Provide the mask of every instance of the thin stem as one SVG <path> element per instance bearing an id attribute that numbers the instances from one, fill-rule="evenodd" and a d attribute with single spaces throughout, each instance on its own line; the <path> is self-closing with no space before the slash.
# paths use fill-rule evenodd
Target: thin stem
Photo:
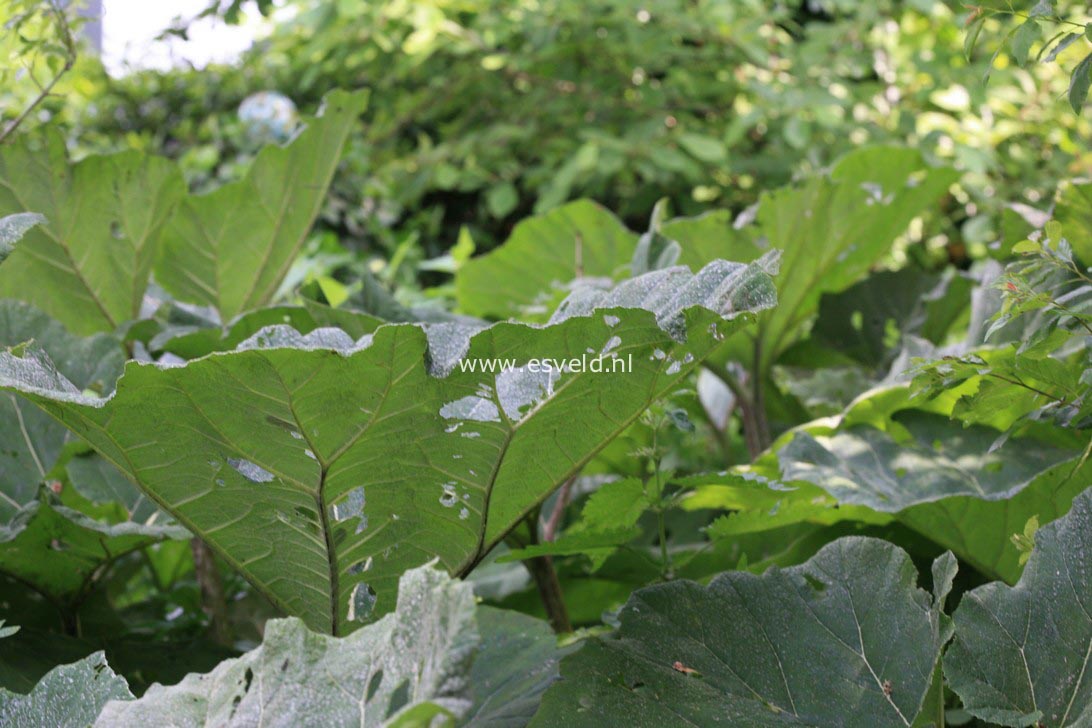
<path id="1" fill-rule="evenodd" d="M 763 450 L 758 435 L 760 424 L 755 415 L 755 410 L 750 398 L 741 385 L 732 375 L 721 367 L 711 367 L 707 369 L 716 376 L 729 388 L 736 400 L 736 406 L 739 410 L 744 438 L 750 459 L 754 461 Z"/>
<path id="2" fill-rule="evenodd" d="M 757 337 L 755 341 L 751 375 L 752 402 L 756 428 L 756 438 L 761 451 L 765 450 L 772 443 L 765 411 L 763 366 L 762 361 L 763 351 L 761 337 Z"/>
<path id="3" fill-rule="evenodd" d="M 654 494 L 650 500 L 656 503 L 655 511 L 657 520 L 658 536 L 661 558 L 660 566 L 661 578 L 666 581 L 673 578 L 673 570 L 667 542 L 664 504 L 663 497 L 662 459 L 659 453 L 658 444 L 659 422 L 652 430 L 651 462 L 653 467 L 652 481 L 654 485 Z"/>
<path id="4" fill-rule="evenodd" d="M 543 526 L 543 541 L 548 542 L 552 542 L 555 538 L 564 511 L 568 504 L 572 486 L 577 476 L 574 476 L 566 481 L 561 487 L 559 491 L 552 511 L 549 518 Z"/>
<path id="5" fill-rule="evenodd" d="M 74 66 L 77 56 L 75 46 L 68 23 L 64 8 L 58 4 L 58 0 L 49 0 L 48 5 L 55 17 L 60 40 L 65 49 L 65 63 L 60 70 L 44 87 L 40 87 L 40 92 L 31 102 L 0 134 L 0 144 L 10 137 L 25 120 L 49 95 L 59 80 Z"/>
<path id="6" fill-rule="evenodd" d="M 550 556 L 541 556 L 522 561 L 533 578 L 549 622 L 556 633 L 560 634 L 572 631 L 572 627 L 557 574 Z M 538 544 L 537 525 L 538 518 L 537 513 L 527 520 L 529 535 L 529 545 Z"/>
<path id="7" fill-rule="evenodd" d="M 1026 389 L 1045 397 L 1060 404 L 1064 404 L 1067 400 L 1063 397 L 1058 397 L 1050 394 L 1042 390 L 1032 386 L 1017 378 L 1010 378 L 1000 374 L 990 371 L 984 375 L 989 376 Z"/>
<path id="8" fill-rule="evenodd" d="M 1035 17 L 1038 20 L 1050 21 L 1057 24 L 1070 26 L 1083 30 L 1086 25 L 1068 20 L 1056 15 L 1044 15 Z M 1027 20 L 1032 19 L 1030 15 L 1026 13 L 1018 12 L 1014 10 L 994 10 L 986 12 L 991 15 L 1010 15 L 1013 17 Z"/>
<path id="9" fill-rule="evenodd" d="M 220 574 L 211 550 L 205 542 L 198 538 L 193 538 L 190 543 L 194 559 L 195 572 L 202 596 L 202 608 L 210 618 L 210 631 L 215 642 L 222 645 L 230 644 L 230 637 L 227 622 L 227 606 Z"/>
<path id="10" fill-rule="evenodd" d="M 1089 442 L 1077 464 L 1066 479 L 1068 480 L 1076 475 L 1089 459 L 1090 455 L 1092 455 L 1092 438 L 1090 438 Z"/>

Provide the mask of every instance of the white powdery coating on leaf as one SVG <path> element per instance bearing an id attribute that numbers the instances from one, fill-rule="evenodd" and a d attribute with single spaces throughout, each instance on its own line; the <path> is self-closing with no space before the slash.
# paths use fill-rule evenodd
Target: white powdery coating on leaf
<path id="1" fill-rule="evenodd" d="M 190 674 L 175 686 L 153 685 L 140 700 L 108 703 L 95 725 L 112 728 L 159 725 L 167 715 L 175 726 L 261 726 L 288 728 L 301 725 L 341 725 L 382 726 L 395 711 L 394 698 L 398 692 L 406 696 L 405 708 L 429 701 L 460 717 L 468 712 L 471 705 L 468 680 L 472 659 L 479 643 L 472 588 L 429 565 L 408 571 L 401 577 L 396 611 L 342 639 L 310 632 L 298 618 L 270 620 L 262 645 L 238 658 L 224 661 L 208 674 Z"/>

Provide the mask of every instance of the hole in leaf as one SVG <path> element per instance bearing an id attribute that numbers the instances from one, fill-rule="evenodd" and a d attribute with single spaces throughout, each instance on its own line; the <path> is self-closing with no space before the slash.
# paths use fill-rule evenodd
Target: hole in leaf
<path id="1" fill-rule="evenodd" d="M 383 669 L 381 669 L 372 676 L 369 682 L 366 693 L 366 703 L 371 701 L 381 685 L 384 675 Z"/>
<path id="2" fill-rule="evenodd" d="M 267 470 L 248 460 L 233 458 L 229 458 L 227 461 L 236 471 L 248 480 L 255 483 L 264 483 L 271 482 L 275 476 Z"/>
<path id="3" fill-rule="evenodd" d="M 407 704 L 409 699 L 409 680 L 403 680 L 392 693 L 387 713 L 385 717 L 389 718 Z"/>
<path id="4" fill-rule="evenodd" d="M 362 582 L 356 585 L 353 589 L 350 596 L 348 612 L 348 619 L 351 621 L 362 621 L 368 618 L 374 609 L 377 599 L 377 595 L 370 585 Z"/>

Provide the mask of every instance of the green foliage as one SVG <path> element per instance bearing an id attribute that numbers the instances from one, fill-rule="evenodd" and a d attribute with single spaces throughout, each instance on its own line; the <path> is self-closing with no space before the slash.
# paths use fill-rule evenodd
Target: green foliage
<path id="1" fill-rule="evenodd" d="M 168 161 L 131 152 L 105 157 L 91 157 L 75 165 L 69 164 L 63 141 L 57 133 L 49 133 L 39 146 L 27 140 L 0 148 L 0 214 L 35 212 L 45 216 L 46 222 L 30 229 L 0 270 L 0 295 L 33 303 L 79 335 L 112 330 L 137 316 L 165 225 L 185 191 L 180 174 Z"/>
<path id="2" fill-rule="evenodd" d="M 174 687 L 155 686 L 137 701 L 115 700 L 100 713 L 96 726 L 147 726 L 168 717 L 175 725 L 198 726 L 212 724 L 228 726 L 254 725 L 268 715 L 297 724 L 316 723 L 371 726 L 388 725 L 428 704 L 447 714 L 461 715 L 471 707 L 465 679 L 478 644 L 473 597 L 469 586 L 450 580 L 438 570 L 427 567 L 407 572 L 401 579 L 398 607 L 391 614 L 344 640 L 313 633 L 298 619 L 275 620 L 268 623 L 262 645 L 238 658 L 224 662 L 207 675 L 191 674 Z"/>
<path id="3" fill-rule="evenodd" d="M 335 92 L 328 97 L 323 115 L 308 125 L 288 147 L 267 146 L 254 160 L 244 179 L 201 196 L 187 198 L 163 235 L 163 250 L 156 267 L 156 280 L 180 300 L 214 307 L 225 321 L 270 302 L 298 254 L 320 208 L 346 139 L 366 105 L 367 94 L 353 95 Z"/>
<path id="4" fill-rule="evenodd" d="M 247 94 L 272 89 L 287 94 L 305 111 L 315 110 L 328 89 L 368 87 L 374 91 L 365 126 L 350 142 L 319 224 L 378 259 L 406 255 L 400 265 L 385 269 L 399 283 L 429 277 L 426 261 L 443 255 L 466 225 L 481 249 L 492 248 L 531 212 L 545 212 L 572 198 L 594 198 L 632 225 L 643 225 L 662 196 L 681 214 L 694 215 L 716 206 L 738 213 L 765 192 L 798 177 L 812 176 L 852 149 L 867 144 L 911 144 L 932 161 L 954 164 L 971 179 L 920 233 L 934 259 L 984 257 L 1011 201 L 1036 206 L 1050 197 L 1054 180 L 1088 172 L 1087 120 L 1075 118 L 1062 101 L 1069 81 L 1050 64 L 1010 65 L 1002 54 L 987 89 L 981 83 L 1001 21 L 986 18 L 981 46 L 968 61 L 963 54 L 963 2 L 810 3 L 696 3 L 661 0 L 636 8 L 627 0 L 603 0 L 590 11 L 568 3 L 429 2 L 412 4 L 293 0 L 291 19 L 283 20 L 238 66 L 109 77 L 85 59 L 63 105 L 51 97 L 43 103 L 72 130 L 82 148 L 158 151 L 180 160 L 190 183 L 201 191 L 240 177 L 255 149 L 236 113 Z M 1059 61 L 1068 64 L 1079 42 Z"/>
<path id="5" fill-rule="evenodd" d="M 617 633 L 594 640 L 561 662 L 561 681 L 544 695 L 542 708 L 531 725 L 577 725 L 686 723 L 705 726 L 723 719 L 752 726 L 840 724 L 887 726 L 908 726 L 920 712 L 942 649 L 952 634 L 949 621 L 942 613 L 947 585 L 931 596 L 916 587 L 916 571 L 909 557 L 891 544 L 871 539 L 842 539 L 827 546 L 805 564 L 782 571 L 772 569 L 760 577 L 739 573 L 722 574 L 705 587 L 682 580 L 637 591 L 620 614 Z"/>
<path id="6" fill-rule="evenodd" d="M 105 78 L 96 60 L 48 46 L 58 6 L 15 2 L 0 49 L 30 64 L 4 88 L 0 142 L 0 639 L 0 724 L 644 725 L 737 723 L 751 725 L 1082 725 L 1088 722 L 1088 486 L 1092 472 L 1092 221 L 1085 119 L 1063 103 L 1086 50 L 1083 19 L 1047 2 L 970 8 L 928 0 L 871 3 L 559 2 L 295 0 L 273 13 L 271 3 L 210 2 L 203 19 L 270 13 L 272 32 L 234 66 Z M 284 91 L 309 115 L 290 140 L 266 147 L 235 109 L 254 90 Z"/>
<path id="7" fill-rule="evenodd" d="M 1056 10 L 1052 1 L 1039 0 L 1026 10 L 1021 5 L 1031 6 L 1030 0 L 1024 3 L 990 2 L 971 7 L 965 44 L 966 53 L 969 57 L 973 52 L 988 18 L 998 16 L 1005 21 L 1016 21 L 1011 30 L 1003 37 L 1002 47 L 1006 47 L 1013 60 L 1022 68 L 1029 63 L 1031 49 L 1037 44 L 1039 49 L 1035 60 L 1047 63 L 1056 62 L 1060 56 L 1072 47 L 1079 48 L 1084 57 L 1072 68 L 1067 97 L 1074 112 L 1081 114 L 1092 85 L 1092 55 L 1084 41 L 1092 41 L 1092 22 L 1088 21 L 1086 13 L 1083 20 L 1076 22 L 1070 17 L 1077 8 L 1070 9 L 1065 2 Z M 991 60 L 991 66 L 1001 49 L 1000 47 Z M 1044 35 L 1044 25 L 1052 29 Z"/>

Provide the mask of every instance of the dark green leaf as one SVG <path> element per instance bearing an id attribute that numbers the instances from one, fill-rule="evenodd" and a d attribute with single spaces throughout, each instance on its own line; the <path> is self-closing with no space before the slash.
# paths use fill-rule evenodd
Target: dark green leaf
<path id="1" fill-rule="evenodd" d="M 959 695 L 966 710 L 980 719 L 1007 726 L 1086 726 L 1092 723 L 1092 526 L 1092 490 L 1075 499 L 1070 514 L 1037 530 L 1035 548 L 1022 577 L 1015 587 L 993 582 L 965 595 L 954 615 L 956 636 L 944 660 L 945 674 L 953 690 Z"/>
<path id="2" fill-rule="evenodd" d="M 887 542 L 862 538 L 843 538 L 825 547 L 806 564 L 784 570 L 772 569 L 760 577 L 738 572 L 719 575 L 706 587 L 683 580 L 637 590 L 619 616 L 621 625 L 616 636 L 594 639 L 562 661 L 561 680 L 548 690 L 532 726 L 671 725 L 736 725 L 757 726 L 814 725 L 909 726 L 921 709 L 949 630 L 940 618 L 944 589 L 934 598 L 916 587 L 917 573 L 907 554 Z M 941 570 L 948 585 L 953 561 L 947 561 Z"/>
<path id="3" fill-rule="evenodd" d="M 1068 98 L 1071 106 L 1077 114 L 1081 113 L 1092 83 L 1092 53 L 1089 53 L 1073 70 L 1068 92 Z"/>

